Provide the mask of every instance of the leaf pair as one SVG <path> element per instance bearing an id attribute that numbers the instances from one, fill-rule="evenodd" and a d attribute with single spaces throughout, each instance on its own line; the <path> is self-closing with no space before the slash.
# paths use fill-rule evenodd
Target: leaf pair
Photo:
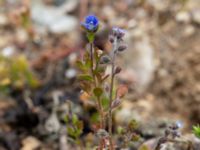
<path id="1" fill-rule="evenodd" d="M 82 134 L 83 130 L 83 122 L 78 119 L 77 115 L 73 114 L 71 118 L 68 117 L 70 116 L 66 116 L 65 118 L 65 122 L 69 125 L 67 127 L 67 131 L 68 135 L 74 138 L 75 139 L 76 139 Z"/>

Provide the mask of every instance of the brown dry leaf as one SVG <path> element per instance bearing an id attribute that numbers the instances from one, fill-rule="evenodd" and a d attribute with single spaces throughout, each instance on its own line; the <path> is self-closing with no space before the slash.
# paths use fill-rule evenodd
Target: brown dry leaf
<path id="1" fill-rule="evenodd" d="M 89 100 L 90 96 L 87 92 L 82 92 L 80 96 L 80 100 L 84 103 Z"/>
<path id="2" fill-rule="evenodd" d="M 116 93 L 116 98 L 121 98 L 125 96 L 126 93 L 127 95 L 128 91 L 128 87 L 125 85 L 120 85 L 117 90 Z"/>

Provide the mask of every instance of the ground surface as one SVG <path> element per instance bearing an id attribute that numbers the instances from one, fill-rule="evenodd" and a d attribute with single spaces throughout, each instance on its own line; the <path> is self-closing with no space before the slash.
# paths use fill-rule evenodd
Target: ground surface
<path id="1" fill-rule="evenodd" d="M 18 150 L 22 147 L 23 150 L 30 150 L 39 145 L 45 149 L 62 149 L 62 138 L 66 138 L 58 131 L 55 124 L 50 129 L 44 125 L 51 118 L 54 113 L 53 108 L 57 106 L 56 99 L 59 99 L 59 106 L 56 118 L 64 129 L 63 116 L 69 108 L 68 102 L 72 103 L 72 110 L 85 122 L 84 135 L 90 142 L 91 137 L 88 133 L 92 131 L 90 116 L 95 110 L 92 108 L 83 108 L 83 101 L 86 98 L 79 98 L 79 85 L 74 79 L 77 74 L 75 67 L 75 61 L 83 52 L 86 41 L 78 23 L 82 21 L 84 16 L 91 12 L 95 14 L 102 20 L 101 25 L 101 30 L 97 36 L 96 44 L 99 48 L 108 50 L 110 48 L 109 44 L 105 42 L 108 36 L 108 32 L 112 26 L 119 26 L 127 30 L 127 35 L 126 39 L 129 49 L 119 60 L 126 70 L 119 77 L 119 82 L 121 81 L 130 83 L 129 95 L 125 99 L 119 111 L 116 112 L 115 120 L 116 124 L 122 124 L 127 121 L 126 118 L 134 117 L 142 124 L 141 126 L 145 140 L 162 135 L 164 129 L 157 126 L 164 123 L 179 120 L 183 121 L 185 126 L 184 133 L 190 133 L 192 124 L 200 124 L 200 52 L 199 48 L 200 44 L 200 5 L 199 0 L 173 1 L 151 0 L 137 1 L 125 0 L 109 1 L 105 0 L 88 2 L 87 0 L 79 1 L 67 0 L 67 7 L 63 7 L 64 13 L 62 13 L 61 8 L 54 7 L 63 1 L 57 1 L 54 3 L 50 0 L 46 0 L 42 6 L 39 1 L 33 1 L 37 4 L 30 4 L 25 0 L 22 2 L 0 1 L 0 34 L 0 51 L 1 55 L 14 59 L 19 56 L 24 55 L 27 59 L 29 68 L 37 78 L 40 84 L 38 88 L 31 88 L 29 86 L 16 83 L 17 86 L 9 85 L 10 92 L 6 93 L 0 90 L 0 149 Z M 52 24 L 61 20 L 51 21 L 57 18 L 66 19 L 58 25 Z M 30 10 L 42 11 L 41 16 Z M 3 83 L 3 74 L 0 74 L 1 83 Z M 57 134 L 50 134 L 49 130 L 53 130 Z M 54 16 L 55 12 L 62 15 Z M 30 19 L 31 14 L 35 14 L 35 16 Z M 50 18 L 46 17 L 53 12 Z M 68 18 L 61 18 L 64 16 L 68 16 Z M 61 23 L 66 21 L 66 25 Z M 46 18 L 47 22 L 43 22 Z M 56 122 L 54 117 L 53 122 Z"/>

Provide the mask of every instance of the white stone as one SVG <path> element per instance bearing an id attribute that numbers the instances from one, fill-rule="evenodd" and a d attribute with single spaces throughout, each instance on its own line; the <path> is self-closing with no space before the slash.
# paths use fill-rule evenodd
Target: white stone
<path id="1" fill-rule="evenodd" d="M 75 77 L 77 73 L 77 71 L 75 69 L 71 68 L 69 69 L 65 72 L 65 76 L 70 79 Z"/>
<path id="2" fill-rule="evenodd" d="M 195 32 L 195 27 L 191 25 L 190 25 L 185 28 L 183 33 L 185 37 L 187 37 L 193 35 Z"/>
<path id="3" fill-rule="evenodd" d="M 180 11 L 182 12 L 178 12 L 176 15 L 176 19 L 178 22 L 189 23 L 191 21 L 191 17 L 189 13 L 185 11 Z"/>
<path id="4" fill-rule="evenodd" d="M 7 46 L 9 47 L 5 47 L 2 51 L 1 54 L 5 57 L 9 57 L 13 55 L 15 51 L 15 48 L 12 46 Z"/>
<path id="5" fill-rule="evenodd" d="M 76 18 L 71 16 L 63 16 L 57 19 L 56 20 L 53 24 L 53 21 L 52 24 L 49 24 L 49 28 L 51 32 L 56 33 L 67 33 L 74 30 L 77 26 L 78 22 Z"/>
<path id="6" fill-rule="evenodd" d="M 152 46 L 148 37 L 144 35 L 140 29 L 137 30 L 139 31 L 135 30 L 139 33 L 134 33 L 134 34 L 130 31 L 132 35 L 130 35 L 131 39 L 127 42 L 129 46 L 129 48 L 123 56 L 125 61 L 126 61 L 125 64 L 127 64 L 125 69 L 130 70 L 128 69 L 133 70 L 134 74 L 133 79 L 137 85 L 137 89 L 139 93 L 140 92 L 144 91 L 151 81 L 153 77 L 153 74 L 155 70 L 156 66 L 154 60 L 154 50 Z"/>
<path id="7" fill-rule="evenodd" d="M 45 124 L 45 127 L 48 132 L 53 133 L 53 132 L 56 133 L 59 131 L 60 127 L 61 126 L 57 116 L 55 112 L 53 112 L 47 120 Z"/>
<path id="8" fill-rule="evenodd" d="M 68 2 L 59 7 L 51 6 L 47 6 L 44 4 L 43 4 L 41 0 L 35 0 L 32 2 L 31 11 L 31 16 L 33 20 L 36 24 L 48 29 L 52 32 L 55 33 L 67 33 L 72 31 L 76 28 L 78 24 L 78 20 L 74 17 L 69 15 L 66 15 L 66 11 L 67 12 L 71 10 L 71 8 L 69 8 L 69 4 Z M 76 0 L 75 0 L 76 2 L 78 1 Z M 74 8 L 74 3 L 73 6 Z M 71 5 L 70 7 L 72 7 Z"/>

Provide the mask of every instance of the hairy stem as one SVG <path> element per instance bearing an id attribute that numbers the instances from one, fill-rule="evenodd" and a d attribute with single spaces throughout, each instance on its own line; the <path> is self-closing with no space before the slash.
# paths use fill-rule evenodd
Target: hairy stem
<path id="1" fill-rule="evenodd" d="M 97 86 L 96 79 L 94 73 L 94 55 L 93 44 L 91 41 L 90 46 L 90 53 L 91 67 L 91 73 L 94 80 L 94 86 L 96 87 Z"/>
<path id="2" fill-rule="evenodd" d="M 111 81 L 110 86 L 109 101 L 109 105 L 108 120 L 108 125 L 110 138 L 109 139 L 110 145 L 109 149 L 112 150 L 113 150 L 112 135 L 112 110 L 113 94 L 114 82 L 115 72 L 114 74 L 115 64 L 116 50 L 118 46 L 117 39 L 116 37 L 114 40 L 113 47 L 113 49 L 111 53 Z"/>
<path id="3" fill-rule="evenodd" d="M 96 81 L 96 77 L 94 73 L 94 47 L 92 41 L 90 44 L 90 52 L 91 68 L 91 72 L 94 82 L 94 88 L 98 87 L 100 83 L 99 84 L 97 79 Z M 97 103 L 97 108 L 100 115 L 100 128 L 104 129 L 105 128 L 104 121 L 104 114 L 102 105 L 100 97 L 96 97 Z M 103 150 L 104 144 L 104 140 L 102 139 L 100 139 L 99 149 L 102 150 Z M 96 64 L 95 69 L 97 69 L 96 67 L 98 66 Z"/>
<path id="4" fill-rule="evenodd" d="M 94 48 L 93 43 L 90 43 L 90 53 L 91 65 L 91 69 L 92 75 L 94 80 L 95 88 L 99 86 L 100 82 L 99 84 L 97 79 L 96 81 L 96 77 L 94 73 L 94 62 L 95 64 L 94 59 Z M 100 124 L 102 129 L 104 129 L 104 116 L 103 109 L 102 105 L 101 100 L 98 96 L 97 99 L 98 110 L 100 114 Z M 95 68 L 96 70 L 98 66 L 96 64 Z"/>
<path id="5" fill-rule="evenodd" d="M 98 110 L 99 108 L 100 118 L 100 128 L 104 129 L 105 128 L 104 117 L 104 113 L 101 101 L 99 97 L 97 97 L 98 107 L 99 107 Z"/>
<path id="6" fill-rule="evenodd" d="M 108 123 L 109 128 L 110 142 L 110 150 L 113 150 L 112 137 L 112 110 L 111 106 L 112 108 L 113 94 L 114 81 L 115 73 L 114 75 L 115 63 L 115 52 L 114 52 L 112 57 L 111 70 L 111 80 L 110 87 L 109 102 L 109 112 L 108 117 L 109 125 Z"/>

